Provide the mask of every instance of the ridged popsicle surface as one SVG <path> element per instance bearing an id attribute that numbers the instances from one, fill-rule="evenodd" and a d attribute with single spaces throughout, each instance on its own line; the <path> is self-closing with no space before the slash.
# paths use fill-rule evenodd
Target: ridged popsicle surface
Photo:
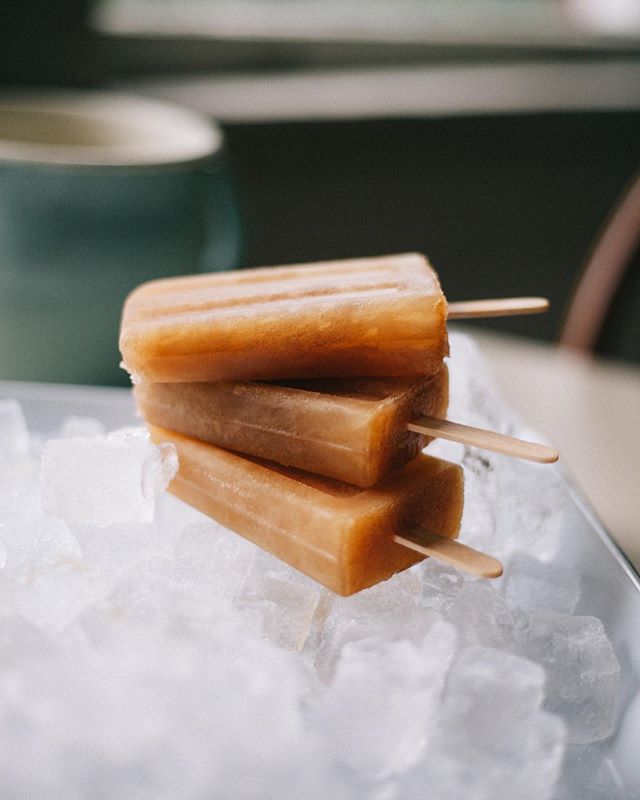
<path id="1" fill-rule="evenodd" d="M 192 382 L 226 380 L 266 380 L 317 377 L 425 375 L 435 373 L 448 350 L 446 327 L 447 305 L 436 275 L 425 258 L 417 253 L 382 257 L 265 268 L 164 279 L 143 284 L 131 293 L 124 306 L 120 342 L 124 366 L 135 378 L 159 382 Z"/>

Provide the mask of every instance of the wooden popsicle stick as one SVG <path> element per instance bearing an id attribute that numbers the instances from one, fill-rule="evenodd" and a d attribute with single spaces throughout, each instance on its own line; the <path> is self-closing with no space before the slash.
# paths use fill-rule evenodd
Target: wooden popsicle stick
<path id="1" fill-rule="evenodd" d="M 413 528 L 404 535 L 394 535 L 394 541 L 403 546 L 451 565 L 462 571 L 483 578 L 496 578 L 503 574 L 503 565 L 499 560 L 455 540 L 439 536 L 423 528 Z"/>
<path id="2" fill-rule="evenodd" d="M 549 446 L 512 437 L 496 432 L 457 423 L 447 420 L 426 416 L 422 416 L 407 425 L 407 429 L 413 432 L 461 443 L 509 456 L 540 463 L 555 463 L 559 457 L 558 452 Z"/>
<path id="3" fill-rule="evenodd" d="M 505 298 L 450 302 L 448 306 L 448 319 L 455 319 L 510 316 L 534 314 L 546 312 L 550 306 L 547 298 L 539 297 L 514 297 L 512 298 Z"/>

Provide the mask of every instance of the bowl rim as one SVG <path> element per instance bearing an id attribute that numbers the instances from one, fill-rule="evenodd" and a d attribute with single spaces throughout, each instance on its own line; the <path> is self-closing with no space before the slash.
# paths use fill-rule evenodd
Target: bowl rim
<path id="1" fill-rule="evenodd" d="M 224 135 L 219 125 L 202 113 L 169 103 L 117 92 L 97 91 L 50 91 L 22 93 L 1 93 L 0 98 L 0 165 L 28 165 L 58 168 L 141 169 L 189 169 L 215 158 L 224 146 Z M 37 123 L 41 127 L 46 116 L 72 123 L 88 123 L 130 136 L 131 142 L 118 141 L 83 143 L 71 143 L 39 141 L 28 137 L 22 139 L 12 134 L 3 136 L 2 117 L 20 113 L 42 117 Z"/>

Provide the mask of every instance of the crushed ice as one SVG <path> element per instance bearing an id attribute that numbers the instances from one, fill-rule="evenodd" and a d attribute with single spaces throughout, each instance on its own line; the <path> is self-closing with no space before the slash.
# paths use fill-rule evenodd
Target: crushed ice
<path id="1" fill-rule="evenodd" d="M 431 560 L 351 598 L 338 597 L 164 493 L 177 465 L 173 448 L 153 445 L 142 430 L 105 434 L 100 421 L 70 417 L 44 447 L 40 466 L 18 403 L 0 400 L 0 722 L 4 734 L 0 762 L 4 798 L 118 797 L 139 800 L 174 798 L 322 798 L 550 800 L 568 769 L 579 768 L 605 796 L 615 796 L 598 745 L 614 729 L 619 666 L 600 620 L 574 615 L 580 588 L 572 574 L 554 561 L 568 501 L 556 469 L 525 464 L 439 442 L 431 451 L 465 463 L 467 487 L 462 537 L 507 560 L 504 579 L 494 583 L 469 579 Z M 450 417 L 517 435 L 523 433 L 496 396 L 471 341 L 455 335 Z"/>

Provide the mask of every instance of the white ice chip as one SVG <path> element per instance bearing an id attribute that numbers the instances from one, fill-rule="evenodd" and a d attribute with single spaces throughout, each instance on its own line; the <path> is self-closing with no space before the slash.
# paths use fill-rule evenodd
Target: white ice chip
<path id="1" fill-rule="evenodd" d="M 153 521 L 156 496 L 165 489 L 176 473 L 178 465 L 177 455 L 173 444 L 154 445 L 145 430 L 132 428 L 114 432 L 105 436 L 83 437 L 51 440 L 44 447 L 41 464 L 41 501 L 44 512 L 71 522 L 104 525 L 134 522 L 147 523 Z"/>
<path id="2" fill-rule="evenodd" d="M 0 463 L 24 456 L 29 452 L 29 435 L 24 415 L 18 400 L 7 398 L 9 399 L 0 399 Z"/>

